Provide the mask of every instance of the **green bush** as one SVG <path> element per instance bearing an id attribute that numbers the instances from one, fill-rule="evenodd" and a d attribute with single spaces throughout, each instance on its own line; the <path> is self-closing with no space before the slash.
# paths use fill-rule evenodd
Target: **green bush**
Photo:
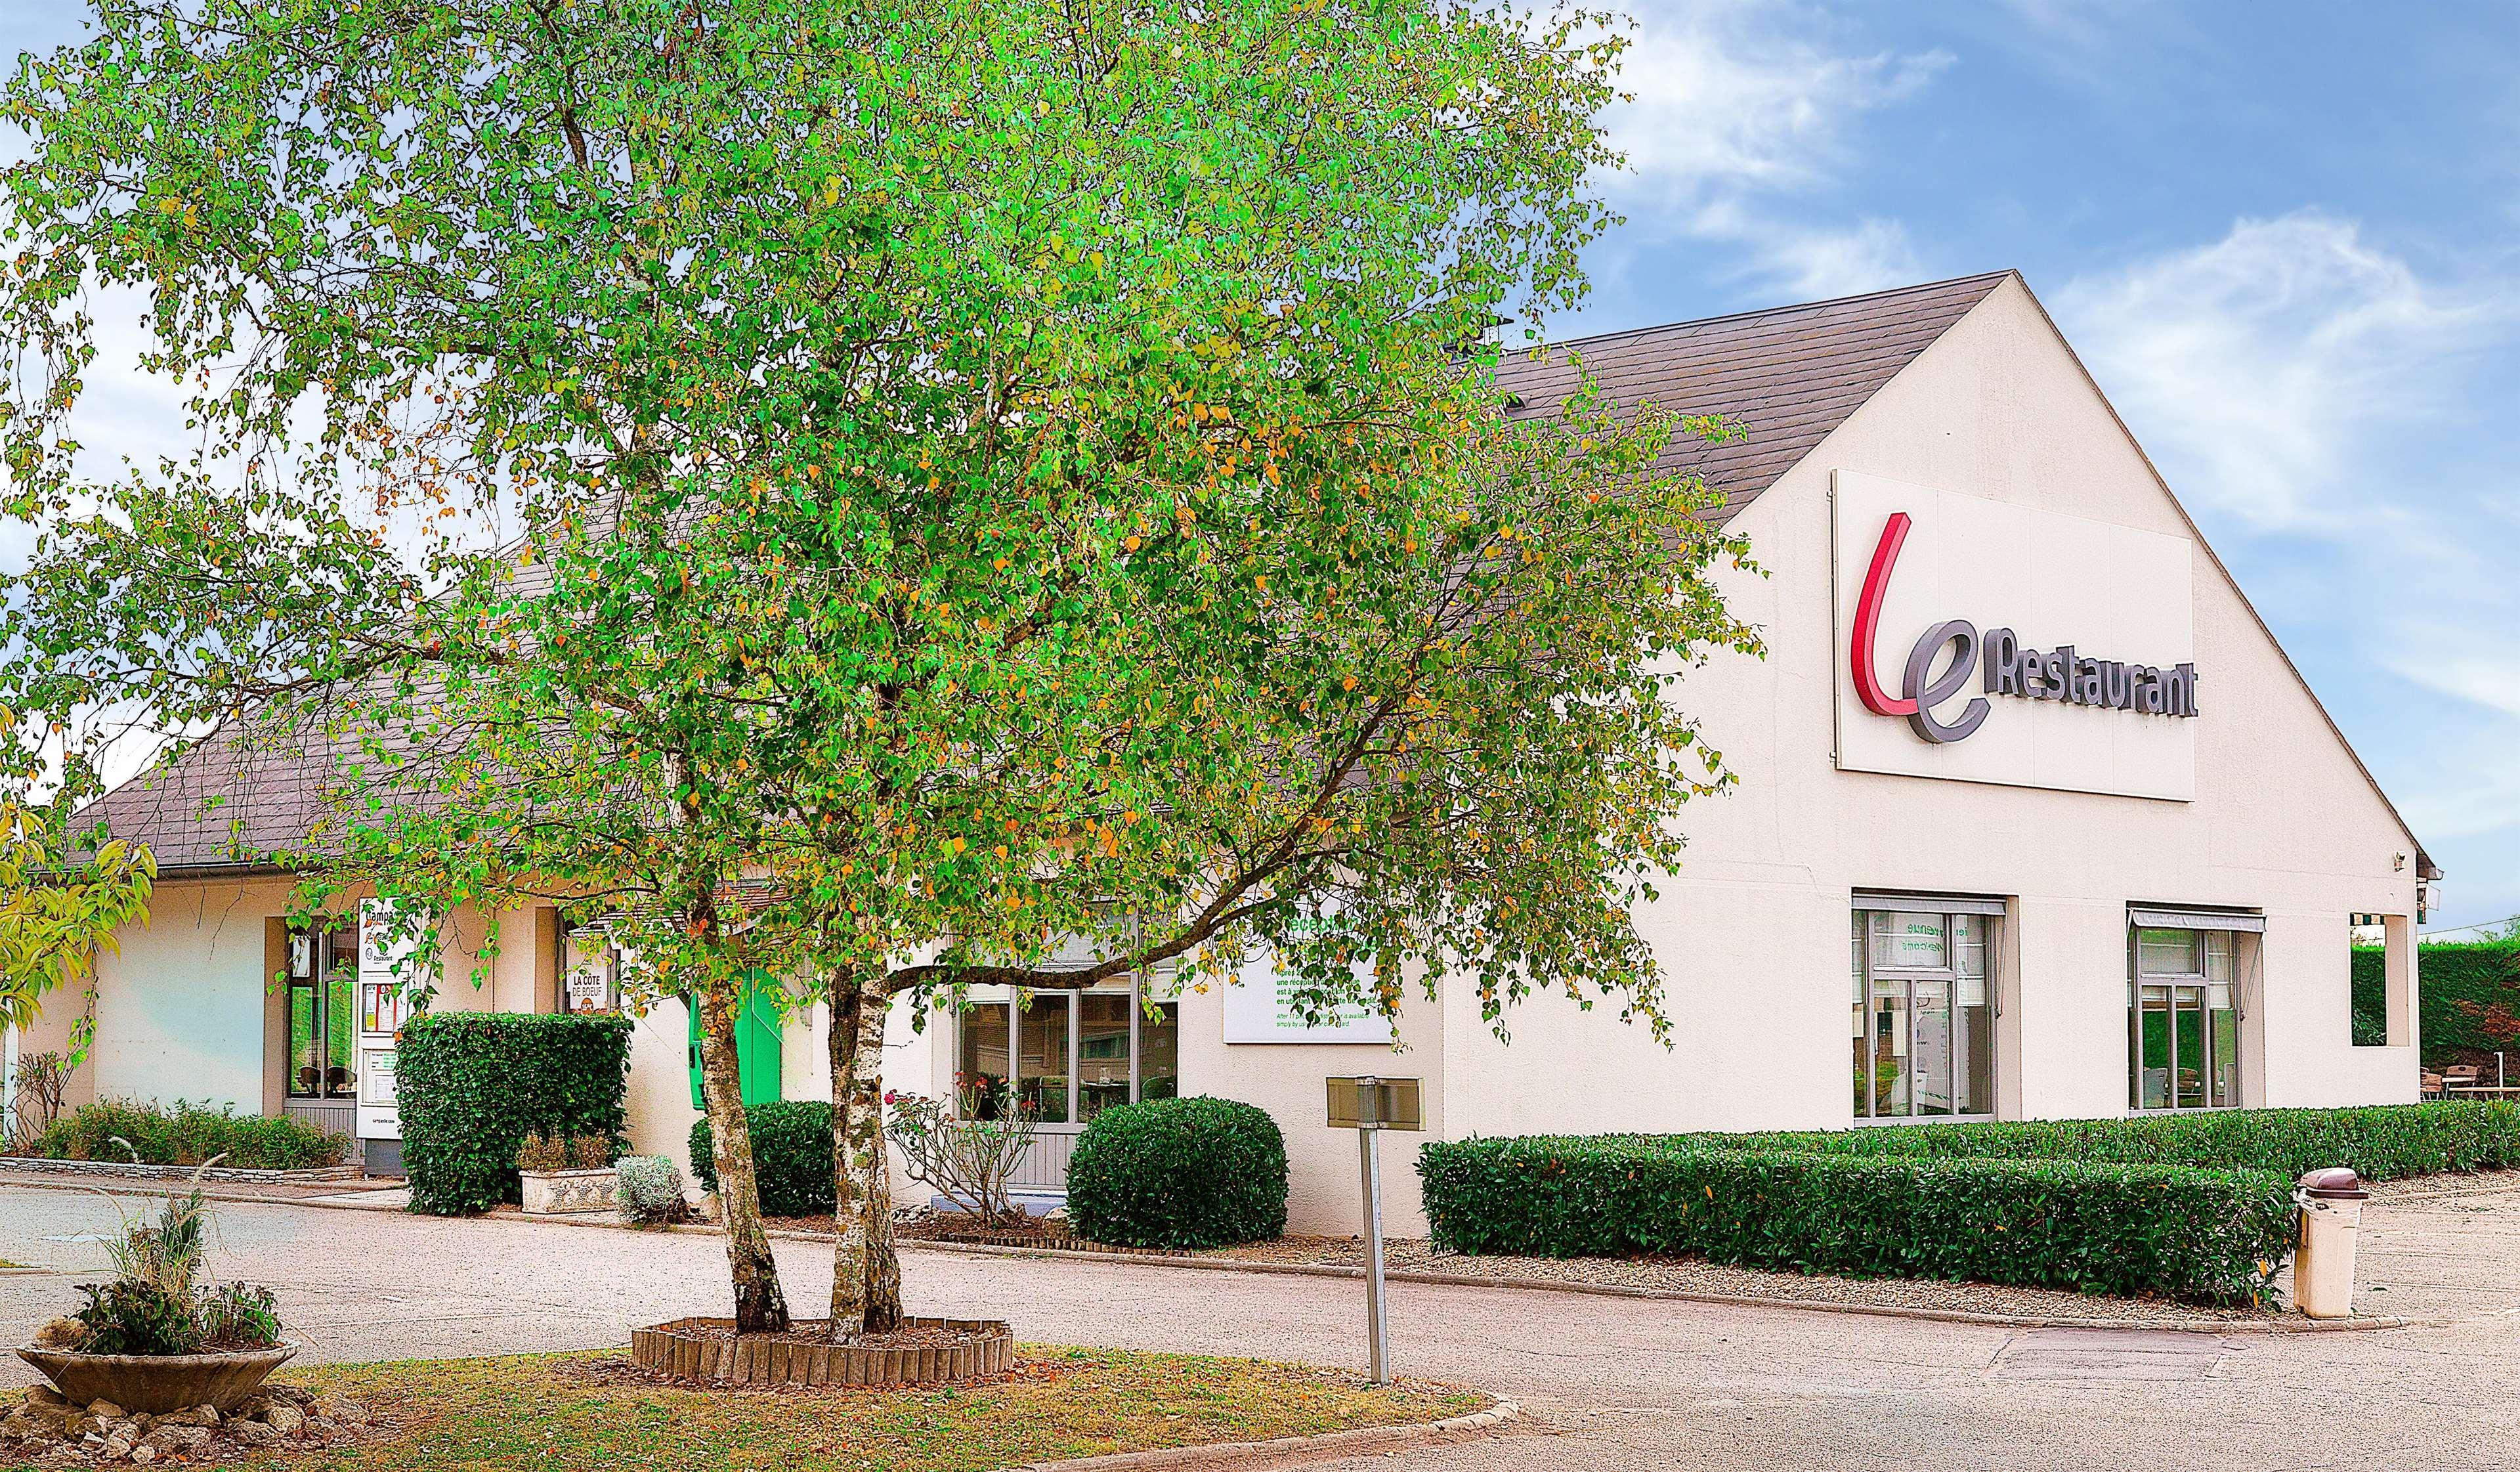
<path id="1" fill-rule="evenodd" d="M 1250 1104 L 1204 1096 L 1154 1100 L 1103 1109 L 1091 1120 L 1075 1144 L 1068 1174 L 1066 1207 L 1074 1231 L 1089 1240 L 1127 1246 L 1198 1249 L 1278 1237 L 1286 1219 L 1287 1165 L 1282 1134 L 1268 1113 Z"/>
<path id="2" fill-rule="evenodd" d="M 832 1108 L 827 1100 L 779 1100 L 747 1106 L 746 1116 L 762 1213 L 774 1217 L 805 1217 L 834 1213 Z M 711 1124 L 704 1118 L 695 1123 L 687 1141 L 695 1176 L 705 1191 L 717 1190 Z"/>
<path id="3" fill-rule="evenodd" d="M 1622 1137 L 1482 1139 L 1425 1144 L 1418 1164 L 1435 1245 L 1450 1251 L 1558 1257 L 1682 1254 L 1775 1270 L 1956 1279 L 2211 1301 L 2256 1301 L 2293 1246 L 2294 1215 L 2287 1178 L 2266 1171 L 2221 1171 L 2051 1160 L 1955 1159 L 1709 1148 L 1682 1138 Z"/>
<path id="4" fill-rule="evenodd" d="M 2428 943 L 2417 950 L 2420 1035 L 2424 1065 L 2436 1069 L 2460 1062 L 2491 1062 L 2491 1053 L 2520 1051 L 2520 941 Z M 2358 946 L 2351 956 L 2355 1042 L 2385 1041 L 2385 948 Z"/>
<path id="5" fill-rule="evenodd" d="M 219 1167 L 263 1170 L 304 1170 L 341 1165 L 351 1146 L 350 1138 L 295 1117 L 238 1116 L 231 1106 L 212 1107 L 180 1100 L 171 1105 L 112 1099 L 85 1105 L 52 1122 L 35 1141 L 34 1154 L 51 1159 L 124 1162 L 170 1166 L 198 1166 L 220 1155 Z M 127 1151 L 114 1140 L 117 1136 L 133 1148 Z"/>
<path id="6" fill-rule="evenodd" d="M 2430 1103 L 2317 1109 L 2216 1110 L 2111 1119 L 1946 1123 L 1824 1131 L 1688 1136 L 1694 1146 L 1873 1156 L 2042 1159 L 2273 1172 L 2290 1180 L 2314 1169 L 2347 1165 L 2370 1181 L 2520 1166 L 2520 1102 L 2455 1100 Z"/>
<path id="7" fill-rule="evenodd" d="M 72 1314 L 87 1330 L 79 1347 L 82 1352 L 103 1355 L 174 1356 L 196 1354 L 203 1345 L 203 1331 L 198 1305 L 191 1295 L 176 1293 L 157 1283 L 124 1277 L 106 1282 L 75 1285 L 86 1302 Z"/>
<path id="8" fill-rule="evenodd" d="M 398 1057 L 398 1100 L 404 1162 L 415 1211 L 437 1215 L 465 1215 L 521 1199 L 516 1157 L 526 1132 L 601 1136 L 611 1142 L 611 1155 L 627 1153 L 622 1130 L 631 1023 L 617 1015 L 565 1015 L 424 1012 L 404 1029 Z"/>

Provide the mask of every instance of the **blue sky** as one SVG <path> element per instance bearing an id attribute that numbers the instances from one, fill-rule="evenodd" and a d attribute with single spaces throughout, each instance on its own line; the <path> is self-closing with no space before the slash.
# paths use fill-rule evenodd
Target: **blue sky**
<path id="1" fill-rule="evenodd" d="M 1597 294 L 1581 317 L 1549 324 L 1552 336 L 1637 326 L 2003 267 L 2021 269 L 2450 879 L 2436 927 L 2520 915 L 2520 12 L 2504 0 L 2386 8 L 2304 0 L 2282 6 L 2057 0 L 1830 5 L 1790 0 L 1631 0 L 1639 26 L 1625 104 L 1608 120 L 1634 167 L 1606 184 L 1629 222 L 1592 253 Z M 167 433 L 170 396 L 149 385 L 99 383 L 84 439 L 150 448 Z M 0 0 L 0 55 L 74 39 L 80 7 L 49 0 Z"/>
<path id="2" fill-rule="evenodd" d="M 1638 41 L 1614 129 L 1634 167 L 1611 187 L 1629 224 L 1592 252 L 1597 294 L 1579 320 L 1551 324 L 1552 336 L 1635 326 L 2005 267 L 2021 270 L 2449 878 L 2436 928 L 2520 914 L 2520 10 L 2505 2 L 2416 6 L 2089 3 L 1816 4 L 1742 0 L 1634 0 Z"/>

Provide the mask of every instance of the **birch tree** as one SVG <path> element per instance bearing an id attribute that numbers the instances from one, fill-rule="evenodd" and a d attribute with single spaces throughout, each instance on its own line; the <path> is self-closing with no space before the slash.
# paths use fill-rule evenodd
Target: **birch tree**
<path id="1" fill-rule="evenodd" d="M 25 63 L 9 103 L 33 145 L 7 175 L 15 254 L 0 302 L 25 348 L 4 426 L 17 510 L 42 527 L 36 565 L 10 591 L 25 640 L 8 685 L 32 710 L 110 702 L 187 727 L 285 714 L 332 743 L 331 872 L 467 903 L 546 893 L 637 929 L 659 975 L 698 989 L 719 1149 L 736 1142 L 731 1005 L 747 974 L 794 977 L 828 1004 L 839 1220 L 830 1331 L 840 1340 L 890 1327 L 900 1311 L 883 1173 L 880 1052 L 895 1008 L 951 1009 L 973 985 L 1068 989 L 1155 966 L 1209 979 L 1265 950 L 1317 1011 L 1468 987 L 1493 1024 L 1544 988 L 1663 1030 L 1662 976 L 1629 917 L 1680 853 L 1679 808 L 1731 781 L 1669 684 L 1715 649 L 1756 649 L 1711 578 L 1744 554 L 1666 450 L 1723 428 L 1576 391 L 1544 414 L 1509 399 L 1499 365 L 1584 293 L 1576 253 L 1612 221 L 1595 192 L 1619 43 L 1613 17 L 1432 0 L 1271 0 L 1232 7 L 918 0 L 878 10 L 788 0 L 713 4 L 447 0 L 370 6 L 109 0 L 91 45 Z M 194 384 L 202 456 L 95 483 L 63 442 L 96 342 L 81 295 L 97 281 L 147 288 L 154 366 Z M 746 1328 L 784 1314 L 766 1249 L 729 1242 Z"/>

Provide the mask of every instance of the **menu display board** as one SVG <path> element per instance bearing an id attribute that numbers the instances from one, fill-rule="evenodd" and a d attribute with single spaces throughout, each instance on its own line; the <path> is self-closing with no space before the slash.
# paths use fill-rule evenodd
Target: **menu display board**
<path id="1" fill-rule="evenodd" d="M 1372 1006 L 1361 1002 L 1336 1005 L 1308 1019 L 1297 1001 L 1304 985 L 1300 975 L 1280 969 L 1274 951 L 1263 943 L 1224 989 L 1224 1041 L 1229 1044 L 1352 1044 L 1390 1045 L 1395 1037 L 1390 1020 Z M 1373 980 L 1370 965 L 1354 966 L 1358 994 L 1371 995 Z"/>
<path id="2" fill-rule="evenodd" d="M 396 1083 L 397 1033 L 409 1018 L 413 958 L 417 948 L 417 938 L 397 933 L 399 913 L 390 901 L 371 898 L 359 902 L 359 1083 L 357 1103 L 357 1135 L 363 1139 L 400 1139 Z"/>

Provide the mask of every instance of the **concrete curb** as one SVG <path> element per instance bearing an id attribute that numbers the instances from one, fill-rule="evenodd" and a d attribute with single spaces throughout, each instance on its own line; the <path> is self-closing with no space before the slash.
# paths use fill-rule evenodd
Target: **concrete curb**
<path id="1" fill-rule="evenodd" d="M 2049 1328 L 2223 1333 L 2339 1333 L 2448 1325 L 2459 1321 L 2449 1317 L 2416 1319 L 2383 1314 L 2326 1321 L 2300 1317 L 2229 1320 L 2204 1318 L 2148 1320 L 2049 1315 L 2004 1315 L 1955 1310 L 1709 1293 L 1536 1278 L 1513 1278 L 1397 1269 L 1385 1272 L 1389 1282 L 1577 1294 L 1754 1309 L 1867 1315 L 2022 1329 Z M 1153 1255 L 1072 1252 L 1041 1247 L 1007 1247 L 901 1238 L 896 1249 L 1019 1258 L 1064 1259 L 1115 1265 L 1361 1280 L 1363 1267 Z M 463 1219 L 718 1235 L 718 1227 L 697 1223 L 640 1229 L 620 1222 L 503 1214 Z M 374 1212 L 397 1209 L 345 1202 L 204 1191 L 210 1201 Z M 0 1181 L 28 1189 L 84 1190 L 109 1194 L 161 1194 L 130 1183 L 118 1190 L 96 1183 Z M 773 1228 L 766 1233 L 773 1239 L 829 1244 L 825 1234 Z"/>
<path id="2" fill-rule="evenodd" d="M 1303 1455 L 1306 1459 L 1389 1450 L 1450 1438 L 1496 1434 L 1520 1422 L 1521 1410 L 1515 1403 L 1501 1400 L 1482 1411 L 1429 1423 L 1364 1427 L 1306 1436 L 1143 1450 L 1025 1464 L 1003 1472 L 1107 1472 L 1200 1465 L 1225 1457 Z"/>

